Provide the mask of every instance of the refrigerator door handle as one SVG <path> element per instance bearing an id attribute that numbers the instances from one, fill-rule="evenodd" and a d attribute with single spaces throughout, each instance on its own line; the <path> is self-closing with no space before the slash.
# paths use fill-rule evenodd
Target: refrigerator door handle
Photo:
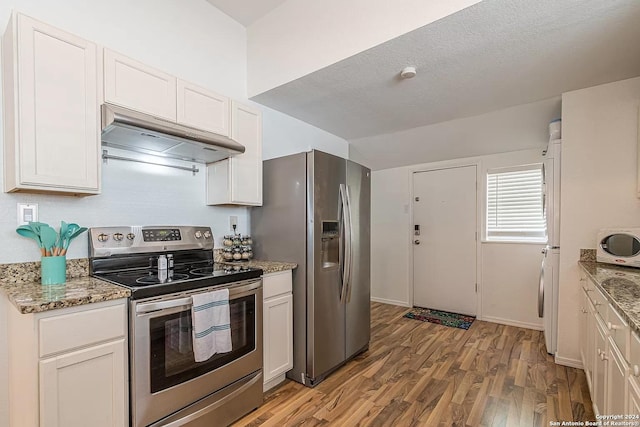
<path id="1" fill-rule="evenodd" d="M 346 302 L 348 284 L 350 273 L 350 266 L 349 261 L 351 257 L 351 235 L 349 209 L 346 188 L 346 184 L 340 184 L 339 190 L 341 206 L 340 215 L 343 230 L 342 231 L 342 243 L 344 247 L 343 253 L 341 259 L 342 263 L 341 267 L 342 279 L 342 285 L 340 295 L 340 301 Z"/>
<path id="2" fill-rule="evenodd" d="M 353 261 L 353 227 L 352 220 L 351 201 L 351 197 L 348 184 L 345 188 L 347 190 L 345 191 L 346 195 L 348 216 L 348 222 L 347 226 L 348 230 L 348 247 L 349 247 L 347 263 L 348 269 L 348 276 L 346 294 L 346 302 L 349 303 L 351 296 L 352 281 Z"/>
<path id="3" fill-rule="evenodd" d="M 544 264 L 546 256 L 546 252 L 543 258 L 539 280 L 538 306 L 538 314 L 539 318 L 543 318 L 544 314 Z"/>

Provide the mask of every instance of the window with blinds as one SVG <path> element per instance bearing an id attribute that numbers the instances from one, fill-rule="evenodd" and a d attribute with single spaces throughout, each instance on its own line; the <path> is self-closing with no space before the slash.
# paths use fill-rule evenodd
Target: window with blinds
<path id="1" fill-rule="evenodd" d="M 541 165 L 531 165 L 522 167 L 487 171 L 487 215 L 486 234 L 487 240 L 506 241 L 519 241 L 542 242 L 546 241 L 546 223 L 544 215 L 543 198 L 543 174 Z"/>

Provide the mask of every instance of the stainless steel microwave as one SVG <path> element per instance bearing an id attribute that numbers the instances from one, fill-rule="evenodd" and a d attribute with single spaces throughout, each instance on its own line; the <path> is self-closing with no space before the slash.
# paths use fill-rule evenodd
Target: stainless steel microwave
<path id="1" fill-rule="evenodd" d="M 598 262 L 614 264 L 640 268 L 640 228 L 611 228 L 609 229 L 603 229 L 598 232 L 597 239 L 596 256 Z"/>

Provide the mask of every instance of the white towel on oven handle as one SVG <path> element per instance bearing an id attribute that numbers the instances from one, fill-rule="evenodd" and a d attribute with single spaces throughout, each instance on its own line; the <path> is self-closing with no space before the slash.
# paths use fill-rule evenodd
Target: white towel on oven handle
<path id="1" fill-rule="evenodd" d="M 192 302 L 193 347 L 195 362 L 202 362 L 207 360 L 217 353 L 222 353 L 232 351 L 230 323 L 229 300 L 229 292 L 227 288 L 223 289 L 202 293 L 192 295 Z"/>

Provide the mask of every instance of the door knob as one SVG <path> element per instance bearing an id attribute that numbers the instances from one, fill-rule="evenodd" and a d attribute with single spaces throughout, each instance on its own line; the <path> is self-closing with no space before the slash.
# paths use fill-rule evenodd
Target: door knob
<path id="1" fill-rule="evenodd" d="M 415 241 L 414 239 L 414 244 L 419 245 L 420 244 L 420 240 L 416 239 Z"/>

